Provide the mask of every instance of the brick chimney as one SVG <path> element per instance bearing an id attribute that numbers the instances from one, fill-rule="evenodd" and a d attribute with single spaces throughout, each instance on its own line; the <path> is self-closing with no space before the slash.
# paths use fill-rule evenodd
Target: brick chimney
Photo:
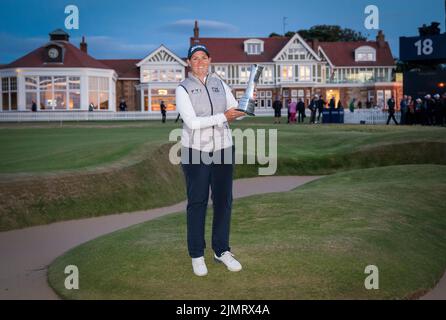
<path id="1" fill-rule="evenodd" d="M 194 34 L 193 41 L 194 43 L 198 43 L 199 41 L 199 31 L 198 22 L 199 21 L 195 20 L 194 30 Z"/>
<path id="2" fill-rule="evenodd" d="M 385 40 L 385 36 L 382 30 L 379 30 L 376 38 L 376 42 L 377 42 L 379 47 L 381 48 L 385 47 L 386 42 Z"/>
<path id="3" fill-rule="evenodd" d="M 85 42 L 85 38 L 84 35 L 82 38 L 82 42 L 80 44 L 80 50 L 87 54 L 88 53 L 87 50 L 87 43 Z"/>
<path id="4" fill-rule="evenodd" d="M 319 39 L 313 39 L 312 44 L 313 49 L 316 53 L 318 51 L 319 47 Z"/>

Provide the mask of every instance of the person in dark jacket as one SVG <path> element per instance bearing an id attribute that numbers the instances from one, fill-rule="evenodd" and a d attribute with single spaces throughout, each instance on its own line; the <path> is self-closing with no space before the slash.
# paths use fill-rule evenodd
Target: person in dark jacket
<path id="1" fill-rule="evenodd" d="M 31 108 L 32 112 L 37 112 L 37 105 L 35 101 L 33 99 Z"/>
<path id="2" fill-rule="evenodd" d="M 317 102 L 317 110 L 318 112 L 317 121 L 319 124 L 321 116 L 324 108 L 326 104 L 326 103 L 322 96 L 321 96 Z"/>
<path id="3" fill-rule="evenodd" d="M 309 106 L 307 107 L 310 109 L 311 113 L 310 119 L 310 123 L 314 124 L 316 121 L 316 112 L 318 108 L 318 104 L 319 96 L 317 95 L 315 95 L 313 99 L 311 101 Z"/>
<path id="4" fill-rule="evenodd" d="M 276 99 L 273 103 L 274 115 L 275 119 L 274 122 L 275 124 L 278 123 L 280 124 L 281 122 L 281 110 L 283 106 L 281 101 L 280 101 L 279 97 L 276 97 Z"/>
<path id="5" fill-rule="evenodd" d="M 435 121 L 435 125 L 438 126 L 442 126 L 443 124 L 443 112 L 441 96 L 439 94 L 435 94 L 434 97 L 435 105 L 434 109 Z"/>
<path id="6" fill-rule="evenodd" d="M 127 110 L 127 106 L 125 100 L 123 99 L 121 99 L 121 101 L 119 105 L 119 109 L 122 113 L 123 112 Z"/>
<path id="7" fill-rule="evenodd" d="M 335 97 L 333 97 L 330 99 L 329 106 L 331 110 L 334 110 L 336 108 L 336 104 Z"/>
<path id="8" fill-rule="evenodd" d="M 298 123 L 304 123 L 305 115 L 305 104 L 303 100 L 303 98 L 299 98 L 298 105 L 297 103 L 298 117 Z"/>
<path id="9" fill-rule="evenodd" d="M 389 114 L 387 122 L 387 124 L 388 126 L 392 118 L 396 125 L 398 125 L 398 123 L 395 117 L 395 100 L 393 95 L 387 102 L 388 108 L 388 112 Z"/>
<path id="10" fill-rule="evenodd" d="M 442 122 L 443 126 L 446 125 L 446 93 L 444 93 L 442 97 Z"/>
<path id="11" fill-rule="evenodd" d="M 405 125 L 407 123 L 406 119 L 407 119 L 408 106 L 407 101 L 408 103 L 408 96 L 406 95 L 404 95 L 402 101 L 401 99 L 400 105 L 401 119 L 400 121 L 401 125 Z"/>
<path id="12" fill-rule="evenodd" d="M 166 111 L 167 109 L 164 103 L 164 101 L 161 101 L 160 108 L 160 109 L 162 116 L 162 123 L 165 123 L 166 121 Z"/>

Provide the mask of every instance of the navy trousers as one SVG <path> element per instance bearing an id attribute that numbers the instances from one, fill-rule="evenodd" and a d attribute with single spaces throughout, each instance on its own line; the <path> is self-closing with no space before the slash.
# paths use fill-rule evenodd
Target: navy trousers
<path id="1" fill-rule="evenodd" d="M 197 163 L 185 161 L 182 154 L 182 166 L 185 177 L 187 189 L 187 238 L 189 255 L 193 258 L 204 256 L 204 249 L 206 248 L 205 235 L 205 224 L 210 188 L 214 211 L 212 229 L 212 249 L 218 257 L 225 251 L 230 251 L 229 243 L 230 225 L 233 195 L 232 193 L 234 164 L 234 149 L 230 148 L 216 152 L 215 157 L 213 153 L 208 153 L 207 156 L 220 159 L 210 164 L 205 163 L 201 160 Z M 231 154 L 230 159 L 225 161 L 224 152 L 228 152 Z M 202 153 L 188 148 L 191 156 L 195 152 L 199 153 L 201 158 Z M 188 158 L 191 160 L 192 156 Z"/>

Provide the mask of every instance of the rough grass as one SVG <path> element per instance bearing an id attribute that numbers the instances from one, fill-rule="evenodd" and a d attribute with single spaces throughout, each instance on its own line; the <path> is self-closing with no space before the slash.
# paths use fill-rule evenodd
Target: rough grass
<path id="1" fill-rule="evenodd" d="M 171 165 L 168 160 L 168 135 L 171 130 L 180 126 L 172 123 L 165 125 L 155 122 L 74 123 L 54 124 L 10 124 L 0 126 L 0 218 L 0 231 L 8 230 L 63 220 L 148 209 L 173 204 L 185 198 L 183 175 L 179 167 Z M 278 175 L 321 175 L 354 169 L 403 164 L 446 164 L 446 138 L 444 128 L 438 128 L 332 125 L 327 126 L 271 125 L 272 120 L 268 118 L 250 118 L 235 123 L 234 128 L 278 129 Z M 258 176 L 258 165 L 239 165 L 236 170 L 236 178 Z"/>
<path id="2" fill-rule="evenodd" d="M 80 217 L 88 217 L 160 207 L 168 203 L 175 203 L 184 199 L 185 193 L 182 172 L 178 166 L 172 166 L 167 159 L 170 146 L 166 145 L 153 151 L 149 157 L 133 165 L 100 172 L 42 176 L 38 179 L 26 179 L 22 181 L 0 184 L 1 195 L 0 216 L 0 231 L 34 225 L 43 224 L 64 220 L 76 219 Z"/>
<path id="3" fill-rule="evenodd" d="M 415 297 L 433 287 L 443 273 L 446 262 L 446 166 L 430 165 L 408 165 L 358 170 L 340 173 L 308 184 L 291 192 L 252 197 L 235 201 L 233 213 L 231 246 L 245 269 L 238 273 L 231 273 L 222 266 L 212 263 L 210 248 L 206 253 L 210 275 L 201 279 L 193 275 L 186 248 L 185 213 L 171 215 L 107 235 L 78 247 L 58 258 L 49 268 L 49 282 L 61 297 L 71 299 L 405 299 Z M 80 273 L 80 290 L 64 290 L 65 265 L 77 265 Z M 379 290 L 365 290 L 364 285 L 364 268 L 370 264 L 379 267 Z M 206 239 L 210 242 L 211 218 L 209 213 Z"/>

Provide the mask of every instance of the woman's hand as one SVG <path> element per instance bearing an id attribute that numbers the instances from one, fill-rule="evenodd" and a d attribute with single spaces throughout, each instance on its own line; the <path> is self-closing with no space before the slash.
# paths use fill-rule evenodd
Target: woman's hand
<path id="1" fill-rule="evenodd" d="M 246 114 L 244 112 L 238 111 L 233 108 L 232 108 L 228 110 L 224 113 L 224 114 L 227 119 L 228 122 L 232 122 L 238 118 L 241 117 L 246 116 Z"/>

